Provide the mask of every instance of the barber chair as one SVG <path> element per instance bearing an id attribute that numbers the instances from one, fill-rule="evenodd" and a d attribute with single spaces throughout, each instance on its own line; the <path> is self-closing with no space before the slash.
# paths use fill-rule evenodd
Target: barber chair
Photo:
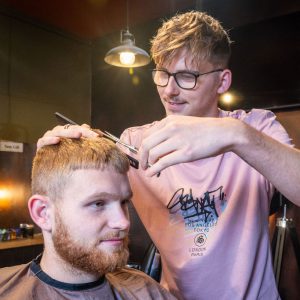
<path id="1" fill-rule="evenodd" d="M 300 228 L 299 223 L 297 225 L 297 220 L 300 221 L 300 209 L 297 207 L 276 190 L 271 203 L 271 212 L 276 213 L 272 223 L 274 228 L 273 233 L 271 236 L 271 243 L 273 259 L 274 273 L 279 292 L 282 300 L 300 299 L 299 278 L 300 280 L 300 243 L 297 232 L 299 232 Z"/>
<path id="2" fill-rule="evenodd" d="M 145 255 L 141 266 L 141 270 L 147 274 L 158 282 L 160 282 L 161 274 L 161 259 L 160 254 L 153 242 L 149 246 L 147 251 Z"/>
<path id="3" fill-rule="evenodd" d="M 150 276 L 155 280 L 159 282 L 161 275 L 161 262 L 160 255 L 156 247 L 147 232 L 136 212 L 136 211 L 131 203 L 129 206 L 129 213 L 130 217 L 131 225 L 129 233 L 129 250 L 130 254 L 129 261 L 127 266 L 133 268 L 140 270 L 144 272 Z"/>

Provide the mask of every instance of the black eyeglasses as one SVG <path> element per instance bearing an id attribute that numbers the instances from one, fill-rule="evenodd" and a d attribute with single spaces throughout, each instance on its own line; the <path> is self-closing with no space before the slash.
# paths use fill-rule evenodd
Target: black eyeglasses
<path id="1" fill-rule="evenodd" d="M 173 76 L 177 84 L 180 88 L 188 90 L 193 89 L 196 85 L 198 77 L 204 75 L 216 72 L 220 72 L 224 70 L 222 69 L 218 69 L 203 73 L 186 71 L 180 71 L 175 73 L 171 73 L 165 70 L 161 69 L 155 69 L 153 70 L 152 71 L 152 75 L 154 83 L 158 86 L 164 87 L 168 85 L 169 79 L 172 75 Z"/>

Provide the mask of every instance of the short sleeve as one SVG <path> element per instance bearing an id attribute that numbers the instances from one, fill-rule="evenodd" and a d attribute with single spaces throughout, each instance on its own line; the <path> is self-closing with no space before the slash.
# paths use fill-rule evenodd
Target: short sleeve
<path id="1" fill-rule="evenodd" d="M 283 127 L 277 119 L 276 115 L 272 112 L 267 110 L 257 109 L 252 109 L 246 116 L 244 120 L 246 123 L 255 128 L 259 131 L 271 137 L 284 144 L 291 145 L 292 145 L 292 141 L 284 127 Z"/>

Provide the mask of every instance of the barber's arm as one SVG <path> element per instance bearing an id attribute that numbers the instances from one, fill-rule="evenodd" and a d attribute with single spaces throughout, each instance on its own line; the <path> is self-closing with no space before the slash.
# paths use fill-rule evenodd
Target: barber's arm
<path id="1" fill-rule="evenodd" d="M 239 135 L 242 137 L 239 143 L 233 146 L 232 151 L 234 152 L 242 158 L 270 181 L 282 194 L 296 205 L 300 206 L 300 152 L 299 150 L 283 144 L 243 123 L 240 129 Z"/>
<path id="2" fill-rule="evenodd" d="M 147 132 L 139 151 L 140 155 L 141 165 L 145 169 L 148 161 L 152 166 L 145 171 L 148 176 L 152 176 L 169 166 L 176 164 L 214 156 L 229 151 L 234 152 L 253 167 L 264 176 L 286 197 L 291 201 L 300 206 L 300 151 L 277 141 L 263 133 L 258 131 L 240 120 L 229 118 L 203 118 L 184 116 L 169 116 L 159 122 Z"/>

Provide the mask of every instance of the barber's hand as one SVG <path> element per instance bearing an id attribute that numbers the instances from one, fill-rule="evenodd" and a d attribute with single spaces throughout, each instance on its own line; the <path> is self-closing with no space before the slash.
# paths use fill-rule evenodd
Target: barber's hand
<path id="1" fill-rule="evenodd" d="M 78 125 L 73 125 L 57 126 L 53 128 L 53 129 L 46 132 L 43 137 L 40 138 L 37 143 L 37 149 L 47 145 L 55 144 L 59 143 L 61 137 L 69 138 L 73 138 L 88 137 L 86 138 L 101 136 L 101 130 L 97 133 L 91 130 L 90 126 L 86 124 L 84 124 L 80 126 Z"/>
<path id="2" fill-rule="evenodd" d="M 151 177 L 169 166 L 177 164 L 214 156 L 231 150 L 239 124 L 237 120 L 230 118 L 205 118 L 186 116 L 180 116 L 172 115 L 163 119 L 154 126 L 145 132 L 142 143 L 139 150 L 141 165 L 143 169 L 147 169 L 146 175 Z M 148 163 L 152 165 L 150 168 L 147 168 Z"/>

